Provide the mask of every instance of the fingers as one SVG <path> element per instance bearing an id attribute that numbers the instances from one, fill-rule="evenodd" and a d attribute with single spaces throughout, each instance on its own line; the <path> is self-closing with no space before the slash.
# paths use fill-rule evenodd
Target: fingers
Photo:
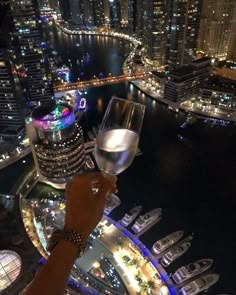
<path id="1" fill-rule="evenodd" d="M 108 192 L 115 193 L 116 191 L 116 187 L 117 177 L 115 176 L 106 175 L 106 177 L 104 177 L 101 172 L 97 173 L 81 174 L 73 177 L 72 181 L 68 182 L 66 186 L 66 194 L 67 196 L 71 195 L 73 191 L 77 191 L 80 192 L 80 195 L 84 195 L 88 196 L 89 191 L 92 195 L 93 194 L 92 190 L 94 188 L 98 190 L 98 193 L 96 193 L 96 197 L 101 197 L 103 196 L 105 198 Z"/>

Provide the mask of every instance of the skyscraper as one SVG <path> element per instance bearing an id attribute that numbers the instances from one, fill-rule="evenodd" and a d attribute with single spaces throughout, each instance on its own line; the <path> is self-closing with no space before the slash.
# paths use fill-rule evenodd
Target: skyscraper
<path id="1" fill-rule="evenodd" d="M 196 98 L 199 93 L 200 88 L 205 86 L 209 80 L 210 74 L 209 67 L 210 69 L 210 58 L 205 57 L 194 61 L 192 63 L 186 66 L 182 66 L 182 67 L 172 71 L 168 78 L 166 82 L 165 89 L 165 98 L 175 102 L 182 102 L 189 99 Z"/>
<path id="2" fill-rule="evenodd" d="M 235 46 L 235 39 L 233 33 L 235 36 L 236 12 L 236 0 L 204 0 L 202 10 L 200 30 L 198 46 L 198 50 L 203 52 L 203 53 L 212 57 L 221 60 L 225 60 L 227 57 L 232 55 L 232 51 Z"/>
<path id="3" fill-rule="evenodd" d="M 142 37 L 143 23 L 143 0 L 128 0 L 128 30 L 129 34 L 136 34 L 136 36 L 141 38 Z"/>
<path id="4" fill-rule="evenodd" d="M 26 114 L 25 111 L 26 111 L 23 94 L 21 90 L 20 84 L 19 80 L 17 76 L 16 70 L 9 56 L 6 51 L 0 49 L 0 137 L 3 137 L 5 139 L 10 139 L 15 140 L 21 137 L 23 133 L 24 129 L 24 118 Z"/>
<path id="5" fill-rule="evenodd" d="M 128 0 L 122 0 L 120 1 L 121 17 L 121 26 L 125 28 L 127 28 L 128 24 Z"/>
<path id="6" fill-rule="evenodd" d="M 94 0 L 93 3 L 94 19 L 94 25 L 98 27 L 104 26 L 105 22 L 105 7 L 104 0 Z"/>
<path id="7" fill-rule="evenodd" d="M 161 66 L 165 65 L 166 47 L 166 1 L 159 0 L 157 1 L 151 0 L 153 1 L 143 1 L 143 41 L 145 46 L 147 50 L 148 56 L 154 61 L 157 66 Z"/>
<path id="8" fill-rule="evenodd" d="M 189 64 L 196 58 L 197 42 L 199 29 L 201 6 L 201 0 L 166 0 L 167 5 L 166 9 L 167 13 L 167 41 L 168 39 L 167 46 L 166 58 L 171 70 L 172 69 L 184 65 Z"/>
<path id="9" fill-rule="evenodd" d="M 84 5 L 83 0 L 69 0 L 70 9 L 71 17 L 71 22 L 74 24 L 79 25 L 83 25 L 84 23 Z"/>
<path id="10" fill-rule="evenodd" d="M 34 110 L 31 117 L 27 118 L 26 123 L 27 132 L 30 139 L 34 159 L 37 170 L 42 180 L 45 179 L 55 183 L 65 183 L 68 177 L 70 177 L 80 172 L 84 165 L 84 157 L 85 155 L 83 141 L 83 133 L 81 127 L 75 122 L 75 118 L 73 108 L 67 104 L 50 104 L 46 106 L 39 107 Z"/>
<path id="11" fill-rule="evenodd" d="M 59 7 L 62 19 L 67 21 L 69 20 L 71 16 L 70 7 L 70 1 L 60 0 L 59 1 Z"/>
<path id="12" fill-rule="evenodd" d="M 51 82 L 51 78 L 48 72 L 47 65 L 47 61 L 41 47 L 42 38 L 42 34 L 40 26 L 39 12 L 36 0 L 17 0 L 12 2 L 11 7 L 15 29 L 14 37 L 16 42 L 15 45 L 17 57 L 18 67 L 21 67 L 21 70 L 24 77 L 23 81 L 24 93 L 29 107 L 34 107 L 50 100 L 53 94 Z"/>
<path id="13" fill-rule="evenodd" d="M 109 6 L 110 20 L 110 24 L 111 28 L 118 29 L 121 27 L 121 5 L 120 0 L 109 0 Z"/>

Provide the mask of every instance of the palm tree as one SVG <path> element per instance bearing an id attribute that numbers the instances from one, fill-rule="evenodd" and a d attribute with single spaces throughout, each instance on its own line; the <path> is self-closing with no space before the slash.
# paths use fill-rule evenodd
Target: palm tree
<path id="1" fill-rule="evenodd" d="M 119 248 L 119 250 L 122 250 L 123 249 L 125 244 L 123 240 L 122 239 L 118 239 L 116 243 L 116 244 Z"/>
<path id="2" fill-rule="evenodd" d="M 130 266 L 135 266 L 133 265 L 137 266 L 138 264 L 138 260 L 135 258 L 130 261 Z"/>
<path id="3" fill-rule="evenodd" d="M 140 289 L 141 295 L 143 293 L 147 293 L 148 289 L 149 289 L 148 286 L 147 281 L 146 283 L 145 281 L 140 284 Z"/>
<path id="4" fill-rule="evenodd" d="M 147 282 L 148 290 L 148 292 L 151 293 L 154 288 L 155 290 L 155 282 L 150 280 Z"/>
<path id="5" fill-rule="evenodd" d="M 141 277 L 141 273 L 139 270 L 135 276 L 135 278 L 138 282 L 143 279 Z"/>

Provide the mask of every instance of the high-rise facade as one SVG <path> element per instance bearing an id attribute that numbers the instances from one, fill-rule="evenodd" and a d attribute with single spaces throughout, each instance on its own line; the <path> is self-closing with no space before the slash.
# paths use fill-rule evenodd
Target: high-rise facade
<path id="1" fill-rule="evenodd" d="M 128 27 L 128 0 L 122 0 L 120 1 L 121 13 L 121 27 L 126 28 Z"/>
<path id="2" fill-rule="evenodd" d="M 24 118 L 26 114 L 25 102 L 19 80 L 17 75 L 16 70 L 10 58 L 9 54 L 4 50 L 0 50 L 0 136 L 4 139 L 10 139 L 15 140 L 20 139 L 23 134 L 24 128 Z"/>
<path id="3" fill-rule="evenodd" d="M 235 47 L 235 43 L 236 17 L 236 0 L 204 0 L 203 2 L 200 29 L 198 46 L 198 50 L 204 53 L 204 54 L 220 60 L 224 60 L 233 55 L 232 52 Z"/>
<path id="4" fill-rule="evenodd" d="M 93 8 L 94 14 L 93 12 L 94 18 L 94 25 L 98 27 L 100 27 L 104 26 L 105 22 L 105 5 L 104 0 L 94 0 L 93 3 Z"/>
<path id="5" fill-rule="evenodd" d="M 199 29 L 201 8 L 201 0 L 167 0 L 166 2 L 167 20 L 166 24 L 167 30 L 167 43 L 166 60 L 169 65 L 170 69 L 176 68 L 186 64 L 190 64 L 192 60 L 196 59 L 197 43 Z"/>
<path id="6" fill-rule="evenodd" d="M 48 71 L 47 61 L 41 47 L 42 38 L 42 34 L 40 26 L 40 22 L 39 11 L 36 0 L 16 0 L 12 2 L 11 7 L 15 30 L 14 38 L 17 58 L 18 67 L 22 67 L 20 70 L 24 79 L 22 79 L 22 83 L 28 107 L 32 108 L 48 101 L 52 98 L 53 94 L 52 87 L 51 78 Z"/>
<path id="7" fill-rule="evenodd" d="M 70 10 L 71 17 L 71 21 L 73 24 L 80 25 L 84 25 L 84 4 L 83 0 L 69 0 Z"/>
<path id="8" fill-rule="evenodd" d="M 161 0 L 143 1 L 143 41 L 145 46 L 147 50 L 148 56 L 154 61 L 157 66 L 161 66 L 165 65 L 166 47 L 166 1 Z"/>
<path id="9" fill-rule="evenodd" d="M 110 24 L 111 28 L 116 29 L 122 28 L 121 27 L 121 4 L 120 0 L 109 0 L 109 8 L 110 20 Z"/>
<path id="10" fill-rule="evenodd" d="M 135 34 L 137 37 L 142 38 L 143 26 L 143 0 L 128 0 L 128 31 L 130 35 Z"/>
<path id="11" fill-rule="evenodd" d="M 37 108 L 32 112 L 32 117 L 26 119 L 26 127 L 28 135 L 30 139 L 34 159 L 37 170 L 42 179 L 45 179 L 54 183 L 65 183 L 68 179 L 68 177 L 78 174 L 83 167 L 85 154 L 83 140 L 83 133 L 81 127 L 75 122 L 75 118 L 73 108 L 67 104 L 49 104 L 48 106 L 44 106 Z"/>
<path id="12" fill-rule="evenodd" d="M 70 1 L 60 0 L 59 1 L 59 8 L 61 16 L 62 19 L 68 21 L 70 20 L 71 15 L 71 11 L 70 7 L 71 3 Z"/>
<path id="13" fill-rule="evenodd" d="M 209 72 L 210 64 L 210 59 L 205 57 L 194 61 L 190 64 L 172 71 L 168 78 L 166 82 L 165 89 L 165 98 L 172 101 L 177 102 L 183 102 L 190 99 L 194 97 L 196 98 L 199 93 L 200 89 L 206 85 L 209 79 L 210 75 L 210 70 Z"/>

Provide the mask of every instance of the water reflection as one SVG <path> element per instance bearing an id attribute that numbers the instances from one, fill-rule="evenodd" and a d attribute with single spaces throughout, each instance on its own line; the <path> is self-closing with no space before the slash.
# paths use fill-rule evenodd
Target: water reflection
<path id="1" fill-rule="evenodd" d="M 103 113 L 103 99 L 102 98 L 98 98 L 97 103 L 97 109 L 99 113 Z"/>

